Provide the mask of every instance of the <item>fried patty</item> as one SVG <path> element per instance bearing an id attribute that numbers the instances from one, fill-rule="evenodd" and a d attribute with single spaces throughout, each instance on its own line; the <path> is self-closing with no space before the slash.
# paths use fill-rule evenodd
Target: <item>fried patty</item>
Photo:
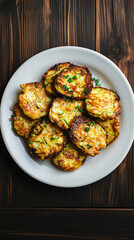
<path id="1" fill-rule="evenodd" d="M 19 104 L 23 111 L 25 115 L 33 119 L 38 119 L 43 116 L 46 116 L 48 113 L 50 105 L 52 101 L 52 98 L 49 97 L 45 91 L 45 90 L 41 83 L 37 82 L 33 82 L 35 83 L 29 83 L 21 85 L 21 87 L 24 93 L 19 95 Z"/>
<path id="2" fill-rule="evenodd" d="M 37 120 L 33 120 L 24 115 L 18 103 L 16 103 L 13 108 L 13 110 L 15 114 L 15 116 L 13 118 L 13 124 L 14 128 L 18 135 L 23 136 L 26 138 L 30 137 L 29 136 L 29 132 L 30 133 L 33 126 Z"/>
<path id="3" fill-rule="evenodd" d="M 62 152 L 57 155 L 53 160 L 56 165 L 60 167 L 66 171 L 70 171 L 78 169 L 81 165 L 83 165 L 86 159 L 86 157 L 87 155 L 81 152 L 74 144 L 70 143 L 68 143 L 64 148 Z"/>
<path id="4" fill-rule="evenodd" d="M 116 119 L 110 119 L 104 120 L 98 119 L 96 120 L 98 124 L 99 123 L 102 126 L 106 133 L 106 141 L 107 145 L 108 145 L 117 139 L 119 135 L 119 128 L 120 124 L 118 118 L 114 118 Z"/>
<path id="5" fill-rule="evenodd" d="M 57 91 L 58 92 L 63 95 L 73 98 L 83 99 L 87 97 L 88 93 L 91 91 L 93 84 L 92 86 L 93 81 L 92 80 L 90 71 L 85 67 L 82 67 L 71 64 L 67 69 L 65 69 L 56 77 L 54 85 Z"/>
<path id="6" fill-rule="evenodd" d="M 87 97 L 89 98 L 85 100 L 87 110 L 90 115 L 101 118 L 103 120 L 108 119 L 112 119 L 119 115 L 121 112 L 120 99 L 119 97 L 113 90 L 100 87 L 94 87 Z"/>
<path id="7" fill-rule="evenodd" d="M 82 100 L 76 100 L 65 98 L 67 97 L 61 98 L 57 97 L 53 102 L 49 112 L 49 117 L 51 121 L 57 123 L 58 126 L 64 129 L 69 129 L 69 128 L 74 117 L 77 116 L 82 115 L 83 108 L 83 104 Z"/>
<path id="8" fill-rule="evenodd" d="M 88 118 L 81 116 L 77 117 L 75 117 L 71 125 L 70 131 L 70 135 L 73 142 L 75 144 L 83 151 L 89 155 L 92 156 L 99 154 L 100 149 L 105 148 L 106 146 L 106 133 L 100 125 L 92 120 Z"/>
<path id="9" fill-rule="evenodd" d="M 69 67 L 70 65 L 70 63 L 68 62 L 63 62 L 65 63 L 60 63 L 55 65 L 50 69 L 46 72 L 42 78 L 44 83 L 45 88 L 47 93 L 52 95 L 56 95 L 56 90 L 55 92 L 54 84 L 53 84 L 55 79 L 60 72 L 64 69 Z"/>
<path id="10" fill-rule="evenodd" d="M 57 126 L 53 124 L 48 120 L 45 119 L 41 121 L 43 122 L 37 122 L 33 128 L 28 141 L 29 146 L 33 152 L 43 160 L 46 158 L 54 156 L 63 150 L 66 139 L 61 130 Z"/>

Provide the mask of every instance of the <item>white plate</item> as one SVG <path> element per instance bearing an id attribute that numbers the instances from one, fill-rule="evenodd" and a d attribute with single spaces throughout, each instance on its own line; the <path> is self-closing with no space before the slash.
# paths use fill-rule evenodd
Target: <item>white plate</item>
<path id="1" fill-rule="evenodd" d="M 1 104 L 1 131 L 6 146 L 10 154 L 17 164 L 28 174 L 41 182 L 60 187 L 76 187 L 86 185 L 97 181 L 110 173 L 123 161 L 129 150 L 133 141 L 134 133 L 134 101 L 132 89 L 124 75 L 116 65 L 104 56 L 94 51 L 78 47 L 59 47 L 44 51 L 34 56 L 24 63 L 14 74 L 10 80 L 4 92 Z M 119 138 L 105 149 L 101 150 L 100 154 L 95 157 L 88 157 L 84 165 L 77 170 L 72 172 L 67 172 L 60 170 L 49 161 L 35 161 L 29 154 L 26 146 L 22 138 L 16 135 L 12 129 L 12 125 L 9 119 L 12 114 L 12 108 L 18 99 L 18 95 L 20 92 L 20 84 L 29 82 L 40 81 L 43 73 L 56 63 L 69 61 L 78 65 L 87 66 L 91 71 L 94 77 L 99 78 L 102 86 L 112 89 L 117 92 L 121 99 L 122 112 L 120 118 L 121 125 Z"/>

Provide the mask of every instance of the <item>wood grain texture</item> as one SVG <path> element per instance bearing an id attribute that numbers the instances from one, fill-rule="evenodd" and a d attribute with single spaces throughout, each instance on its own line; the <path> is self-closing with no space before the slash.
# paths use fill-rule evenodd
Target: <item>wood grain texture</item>
<path id="1" fill-rule="evenodd" d="M 130 209 L 130 210 L 123 209 L 118 210 L 110 209 L 91 209 L 93 210 L 85 209 L 27 209 L 10 209 L 0 209 L 0 236 L 2 240 L 5 239 L 46 239 L 50 240 L 55 239 L 77 239 L 112 240 L 116 239 L 121 240 L 130 240 L 134 239 L 134 230 L 133 226 L 134 218 L 134 210 Z"/>
<path id="2" fill-rule="evenodd" d="M 53 47 L 67 45 L 73 45 L 85 47 L 95 50 L 102 53 L 116 63 L 126 76 L 134 90 L 133 72 L 134 66 L 134 47 L 133 43 L 134 37 L 133 31 L 134 21 L 133 15 L 134 9 L 134 0 L 83 0 L 14 0 L 10 1 L 6 0 L 0 0 L 0 27 L 1 31 L 0 38 L 0 51 L 1 55 L 0 62 L 0 97 L 1 97 L 5 87 L 12 75 L 22 63 L 35 54 L 46 49 Z M 27 175 L 17 166 L 8 153 L 1 137 L 0 142 L 0 206 L 3 207 L 60 207 L 129 207 L 134 208 L 134 167 L 133 160 L 134 156 L 133 147 L 121 165 L 111 174 L 97 183 L 83 187 L 72 189 L 68 189 L 52 187 L 38 182 Z"/>
<path id="3" fill-rule="evenodd" d="M 115 1 L 111 0 L 107 1 L 101 0 L 96 0 L 96 50 L 100 52 L 110 59 L 120 68 L 127 78 L 133 89 L 134 89 L 134 83 L 133 79 L 134 67 L 134 20 L 133 16 L 134 8 L 134 1 L 122 1 Z M 132 147 L 127 156 L 121 164 L 112 174 L 101 181 L 93 185 L 93 207 L 134 207 L 134 178 L 133 171 L 134 167 L 133 163 L 134 155 L 134 148 Z M 105 194 L 105 200 L 103 199 Z"/>

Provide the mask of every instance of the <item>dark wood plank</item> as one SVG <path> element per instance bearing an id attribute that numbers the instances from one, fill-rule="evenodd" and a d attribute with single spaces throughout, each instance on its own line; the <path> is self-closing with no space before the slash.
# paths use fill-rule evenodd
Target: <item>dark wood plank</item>
<path id="1" fill-rule="evenodd" d="M 35 239 L 35 237 L 39 239 L 91 239 L 100 240 L 104 239 L 109 240 L 115 239 L 122 240 L 128 240 L 134 238 L 134 230 L 133 226 L 134 218 L 134 210 L 130 209 L 131 210 L 97 209 L 99 210 L 93 209 L 74 209 L 76 210 L 68 209 L 8 209 L 0 209 L 0 238 L 3 239 L 20 239 Z"/>
<path id="2" fill-rule="evenodd" d="M 0 94 L 2 95 L 3 91 L 11 76 L 19 66 L 31 56 L 39 52 L 52 47 L 66 45 L 77 45 L 93 49 L 95 48 L 95 1 L 91 0 L 44 0 L 11 0 L 13 1 L 4 0 L 0 2 L 0 26 L 1 30 L 0 41 L 0 50 L 1 54 L 0 63 L 0 67 L 2 70 L 0 74 L 1 79 L 0 84 Z M 76 189 L 64 189 L 52 187 L 38 182 L 27 175 L 16 165 L 8 153 L 1 137 L 0 142 L 0 151 L 1 155 L 0 168 L 0 206 L 21 207 L 81 207 L 92 206 L 92 186 L 88 186 Z"/>
<path id="3" fill-rule="evenodd" d="M 126 76 L 133 89 L 134 89 L 133 73 L 134 65 L 134 54 L 133 33 L 134 20 L 133 16 L 134 6 L 134 0 L 127 1 L 123 0 L 119 1 L 109 0 L 110 1 L 101 0 L 96 0 L 96 50 L 100 52 L 106 56 L 114 62 L 123 72 Z M 133 177 L 134 167 L 133 161 L 134 155 L 134 148 L 132 145 L 131 149 L 125 159 L 119 167 L 111 174 L 103 180 L 93 184 L 93 207 L 134 207 L 134 195 L 133 191 L 134 187 L 134 175 Z"/>

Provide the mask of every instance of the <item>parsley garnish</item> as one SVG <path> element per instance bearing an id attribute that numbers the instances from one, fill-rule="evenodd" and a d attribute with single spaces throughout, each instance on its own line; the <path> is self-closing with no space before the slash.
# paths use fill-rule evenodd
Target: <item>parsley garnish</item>
<path id="1" fill-rule="evenodd" d="M 57 73 L 53 78 L 54 81 L 57 76 Z"/>
<path id="2" fill-rule="evenodd" d="M 55 140 L 55 138 L 53 137 L 51 137 L 51 140 Z"/>
<path id="3" fill-rule="evenodd" d="M 72 78 L 69 78 L 68 81 L 69 83 L 73 82 Z"/>
<path id="4" fill-rule="evenodd" d="M 64 86 L 63 89 L 65 90 L 69 90 L 69 87 Z"/>
<path id="5" fill-rule="evenodd" d="M 85 89 L 84 91 L 87 95 L 89 93 L 89 89 Z"/>
<path id="6" fill-rule="evenodd" d="M 27 100 L 27 105 L 29 103 Z"/>
<path id="7" fill-rule="evenodd" d="M 66 78 L 68 78 L 70 76 L 68 75 L 62 75 Z"/>
<path id="8" fill-rule="evenodd" d="M 86 127 L 85 130 L 87 133 L 90 129 L 90 127 Z"/>
<path id="9" fill-rule="evenodd" d="M 91 123 L 91 127 L 94 126 L 95 122 L 93 120 Z"/>
<path id="10" fill-rule="evenodd" d="M 98 87 L 102 85 L 98 82 L 101 80 L 94 78 L 92 78 L 95 83 L 95 85 Z"/>
<path id="11" fill-rule="evenodd" d="M 77 79 L 77 76 L 75 75 L 71 78 L 73 79 Z"/>
<path id="12" fill-rule="evenodd" d="M 91 148 L 92 146 L 91 147 L 88 143 L 87 145 L 87 149 Z"/>
<path id="13" fill-rule="evenodd" d="M 76 108 L 77 108 L 82 112 L 84 112 L 83 109 L 80 108 L 80 106 L 76 106 Z"/>

